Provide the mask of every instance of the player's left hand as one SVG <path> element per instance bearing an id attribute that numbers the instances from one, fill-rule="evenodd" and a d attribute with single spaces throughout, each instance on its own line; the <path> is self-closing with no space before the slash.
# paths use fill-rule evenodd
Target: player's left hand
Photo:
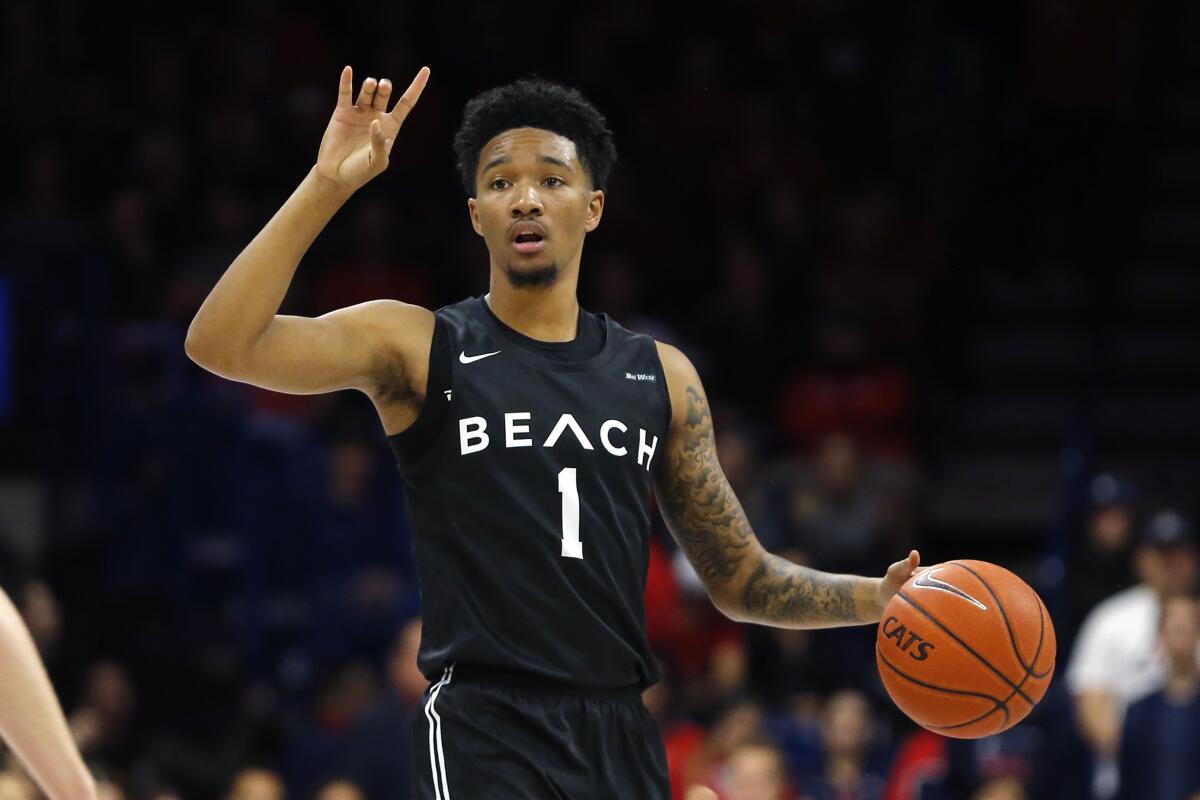
<path id="1" fill-rule="evenodd" d="M 900 589 L 906 581 L 923 570 L 920 567 L 920 557 L 918 551 L 912 549 L 906 558 L 892 564 L 878 585 L 878 605 L 880 616 L 884 607 Z"/>

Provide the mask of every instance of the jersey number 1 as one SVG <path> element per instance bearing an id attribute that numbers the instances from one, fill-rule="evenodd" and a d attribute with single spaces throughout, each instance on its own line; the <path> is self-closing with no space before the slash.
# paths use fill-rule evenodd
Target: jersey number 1
<path id="1" fill-rule="evenodd" d="M 579 532 L 579 498 L 577 486 L 577 468 L 563 468 L 558 475 L 558 490 L 562 497 L 562 522 L 563 536 L 561 552 L 561 556 L 582 559 L 582 545 Z"/>

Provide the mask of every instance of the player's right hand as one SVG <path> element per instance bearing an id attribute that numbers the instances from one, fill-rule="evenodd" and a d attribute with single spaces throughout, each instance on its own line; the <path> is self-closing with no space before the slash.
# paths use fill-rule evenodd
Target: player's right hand
<path id="1" fill-rule="evenodd" d="M 319 175 L 352 192 L 386 169 L 391 149 L 402 124 L 415 105 L 428 80 L 430 72 L 428 67 L 421 68 L 405 92 L 389 112 L 388 105 L 392 92 L 391 80 L 368 77 L 363 82 L 356 101 L 353 97 L 353 74 L 350 66 L 345 66 L 341 74 L 336 106 L 319 148 L 316 169 Z"/>

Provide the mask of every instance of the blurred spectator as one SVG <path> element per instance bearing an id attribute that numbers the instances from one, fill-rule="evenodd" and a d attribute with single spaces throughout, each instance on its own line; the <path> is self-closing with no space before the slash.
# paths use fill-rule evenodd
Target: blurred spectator
<path id="1" fill-rule="evenodd" d="M 683 800 L 688 783 L 686 779 L 687 769 L 695 753 L 703 746 L 707 731 L 679 708 L 676 698 L 676 686 L 677 676 L 673 667 L 661 655 L 657 658 L 661 680 L 643 691 L 643 702 L 661 731 L 667 761 L 673 800 Z"/>
<path id="2" fill-rule="evenodd" d="M 714 415 L 721 420 L 714 433 L 718 459 L 731 486 L 741 500 L 755 493 L 759 469 L 759 442 L 749 418 L 739 410 L 738 406 L 723 403 L 715 408 Z"/>
<path id="3" fill-rule="evenodd" d="M 132 684 L 124 667 L 114 661 L 103 661 L 94 665 L 88 672 L 81 702 L 69 717 L 69 723 L 76 742 L 86 759 L 95 759 L 109 767 L 128 773 L 142 754 L 143 743 L 135 715 L 135 696 Z"/>
<path id="4" fill-rule="evenodd" d="M 854 690 L 842 690 L 833 694 L 826 704 L 822 728 L 823 762 L 821 774 L 805 777 L 800 784 L 806 798 L 814 800 L 876 800 L 882 797 L 885 783 L 882 770 L 873 758 L 874 721 L 869 703 L 861 692 Z"/>
<path id="5" fill-rule="evenodd" d="M 772 706 L 806 717 L 815 717 L 819 710 L 822 697 L 834 687 L 840 684 L 843 673 L 839 669 L 838 648 L 826 646 L 830 642 L 823 642 L 820 635 L 811 630 L 775 628 L 758 626 L 747 633 L 750 684 Z"/>
<path id="6" fill-rule="evenodd" d="M 364 800 L 364 794 L 355 784 L 349 781 L 340 779 L 329 782 L 319 790 L 315 796 L 315 800 Z M 392 796 L 406 796 L 406 788 L 402 788 L 397 791 L 394 787 Z"/>
<path id="7" fill-rule="evenodd" d="M 314 304 L 317 312 L 322 313 L 368 301 L 380 299 L 397 299 L 428 307 L 431 303 L 430 268 L 421 264 L 406 263 L 404 259 L 408 249 L 396 247 L 394 221 L 402 212 L 383 197 L 368 196 L 355 203 L 350 212 L 352 229 L 344 262 L 327 271 L 316 287 Z"/>
<path id="8" fill-rule="evenodd" d="M 126 800 L 127 794 L 120 784 L 111 778 L 102 778 L 97 781 L 96 790 L 97 800 Z"/>
<path id="9" fill-rule="evenodd" d="M 912 481 L 911 469 L 899 463 L 869 458 L 853 437 L 844 433 L 831 433 L 820 439 L 812 461 L 788 461 L 762 477 L 767 486 L 761 506 L 751 507 L 765 547 L 821 569 L 852 572 L 870 571 L 878 548 L 900 548 L 908 535 Z"/>
<path id="10" fill-rule="evenodd" d="M 759 243 L 743 232 L 725 234 L 723 238 L 719 263 L 722 274 L 699 313 L 722 331 L 721 339 L 713 346 L 712 376 L 724 388 L 723 399 L 737 401 L 739 406 L 753 413 L 770 412 L 770 401 L 775 376 L 772 371 L 764 370 L 756 359 L 746 359 L 743 354 L 763 351 L 769 347 L 774 332 L 773 323 L 786 315 L 772 313 L 771 304 L 781 299 L 773 289 L 778 271 L 768 262 Z M 718 437 L 729 415 L 717 415 L 722 422 L 717 428 Z"/>
<path id="11" fill-rule="evenodd" d="M 1077 542 L 1070 555 L 1070 569 L 1068 573 L 1068 602 L 1067 617 L 1061 621 L 1069 632 L 1078 629 L 1088 611 L 1111 594 L 1132 584 L 1131 556 L 1135 543 L 1135 491 L 1131 484 L 1116 475 L 1105 473 L 1094 478 L 1089 487 L 1090 509 L 1081 540 Z"/>
<path id="12" fill-rule="evenodd" d="M 25 584 L 19 608 L 22 618 L 27 626 L 37 648 L 43 658 L 49 657 L 58 643 L 62 628 L 62 610 L 56 597 L 47 583 L 38 579 L 32 579 Z"/>
<path id="13" fill-rule="evenodd" d="M 947 738 L 922 729 L 913 732 L 902 741 L 891 764 L 883 796 L 884 800 L 921 800 L 938 790 L 947 772 Z"/>
<path id="14" fill-rule="evenodd" d="M 37 800 L 38 794 L 35 786 L 24 773 L 18 769 L 8 768 L 0 772 L 0 800 Z"/>
<path id="15" fill-rule="evenodd" d="M 768 738 L 756 738 L 739 744 L 728 755 L 718 784 L 721 800 L 787 800 L 792 797 L 784 758 L 779 748 Z"/>
<path id="16" fill-rule="evenodd" d="M 1168 664 L 1165 684 L 1162 689 L 1132 704 L 1126 715 L 1122 732 L 1119 759 L 1121 782 L 1119 797 L 1123 800 L 1183 800 L 1200 792 L 1200 667 L 1196 661 L 1200 645 L 1200 605 L 1193 594 L 1166 596 L 1162 601 L 1160 637 Z"/>
<path id="17" fill-rule="evenodd" d="M 810 367 L 796 370 L 788 379 L 780 395 L 778 425 L 793 453 L 810 454 L 829 434 L 842 433 L 856 440 L 868 454 L 905 458 L 911 453 L 911 421 L 913 388 L 909 378 L 902 370 L 876 357 L 864 313 L 860 308 L 848 307 L 821 311 L 816 324 L 817 363 Z"/>
<path id="18" fill-rule="evenodd" d="M 1028 794 L 1020 781 L 1013 777 L 991 779 L 971 795 L 971 800 L 1027 800 Z"/>
<path id="19" fill-rule="evenodd" d="M 694 784 L 715 785 L 720 778 L 721 771 L 730 753 L 743 744 L 763 738 L 763 709 L 759 704 L 749 700 L 738 700 L 725 707 L 715 720 L 702 744 L 694 749 L 680 771 L 681 779 L 676 784 L 676 774 L 672 773 L 673 786 L 680 790 Z"/>
<path id="20" fill-rule="evenodd" d="M 355 783 L 355 788 L 370 800 L 394 800 L 408 796 L 409 780 L 409 754 L 413 718 L 428 682 L 416 666 L 421 637 L 421 620 L 415 617 L 403 626 L 388 655 L 386 667 L 386 684 L 384 689 L 368 708 L 356 718 L 350 728 L 337 744 L 334 770 Z"/>
<path id="21" fill-rule="evenodd" d="M 283 782 L 275 772 L 262 768 L 251 767 L 243 769 L 236 774 L 231 782 L 229 790 L 226 796 L 226 800 L 285 800 L 286 795 Z"/>
<path id="22" fill-rule="evenodd" d="M 317 612 L 314 617 L 314 641 L 328 663 L 349 657 L 376 658 L 381 654 L 415 601 L 415 583 L 412 579 L 411 540 L 403 508 L 402 497 L 394 475 L 375 449 L 360 441 L 340 441 L 329 447 L 326 470 L 325 502 L 319 506 L 316 551 L 319 567 Z"/>
<path id="23" fill-rule="evenodd" d="M 301 796 L 307 797 L 332 778 L 344 774 L 337 767 L 338 743 L 358 722 L 374 702 L 377 695 L 377 678 L 371 665 L 356 660 L 342 665 L 328 678 L 324 687 L 317 697 L 313 714 L 289 735 L 289 752 L 285 775 L 289 787 Z M 387 747 L 386 742 L 380 742 L 376 746 Z"/>
<path id="24" fill-rule="evenodd" d="M 1165 655 L 1158 645 L 1160 599 L 1166 594 L 1193 590 L 1197 575 L 1196 541 L 1190 524 L 1177 512 L 1166 509 L 1155 514 L 1144 527 L 1134 566 L 1139 583 L 1102 602 L 1088 615 L 1076 641 L 1065 677 L 1074 699 L 1080 732 L 1097 757 L 1093 792 L 1098 799 L 1112 797 L 1119 783 L 1116 761 L 1123 718 L 1127 705 L 1161 686 L 1167 667 Z"/>
<path id="25" fill-rule="evenodd" d="M 77 644 L 64 635 L 64 606 L 48 582 L 40 578 L 33 578 L 24 582 L 21 592 L 13 597 L 23 621 L 27 626 L 52 682 L 59 686 L 76 686 L 81 679 L 86 665 L 78 663 L 80 653 Z"/>
<path id="26" fill-rule="evenodd" d="M 646 615 L 647 637 L 653 648 L 660 653 L 673 650 L 678 631 L 682 628 L 687 611 L 684 607 L 683 592 L 672 561 L 675 556 L 674 544 L 668 544 L 669 535 L 660 531 L 660 535 L 651 537 L 648 549 L 649 553 L 647 575 L 644 596 Z"/>
<path id="27" fill-rule="evenodd" d="M 746 627 L 733 622 L 715 609 L 695 570 L 681 551 L 676 550 L 668 569 L 657 570 L 653 577 L 665 585 L 648 586 L 648 597 L 670 598 L 674 605 L 651 614 L 659 619 L 650 629 L 658 634 L 651 642 L 656 649 L 668 654 L 677 672 L 678 699 L 687 710 L 708 716 L 744 691 L 749 661 L 745 641 Z"/>
<path id="28" fill-rule="evenodd" d="M 981 739 L 949 739 L 945 744 L 948 767 L 943 785 L 947 796 L 971 796 L 993 782 L 1002 785 L 1006 782 L 1014 782 L 1023 788 L 1029 786 L 1034 776 L 1038 759 L 1044 757 L 1049 745 L 1040 717 L 1043 710 L 1052 707 L 1040 705 L 1020 724 L 1000 733 Z M 1072 765 L 1060 761 L 1056 766 L 1061 771 L 1066 771 Z M 1055 713 L 1061 714 L 1062 710 L 1056 709 Z"/>

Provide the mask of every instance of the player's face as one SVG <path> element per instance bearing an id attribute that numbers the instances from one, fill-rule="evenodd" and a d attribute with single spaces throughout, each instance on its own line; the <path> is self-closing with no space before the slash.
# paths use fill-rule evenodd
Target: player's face
<path id="1" fill-rule="evenodd" d="M 483 147 L 476 175 L 477 197 L 468 200 L 472 226 L 485 240 L 494 266 L 501 268 L 515 287 L 552 284 L 565 267 L 578 264 L 585 235 L 598 226 L 604 203 L 603 191 L 593 189 L 590 176 L 580 162 L 573 141 L 552 132 L 534 128 L 518 128 L 501 133 Z"/>
<path id="2" fill-rule="evenodd" d="M 1178 593 L 1192 590 L 1195 585 L 1199 567 L 1196 550 L 1187 545 L 1169 546 L 1161 546 L 1143 545 L 1138 552 L 1136 563 L 1139 578 L 1156 591 Z"/>
<path id="3" fill-rule="evenodd" d="M 1184 657 L 1194 661 L 1197 642 L 1200 638 L 1200 609 L 1191 597 L 1172 597 L 1164 602 L 1162 613 L 1162 621 L 1161 638 L 1168 655 L 1172 658 Z"/>

